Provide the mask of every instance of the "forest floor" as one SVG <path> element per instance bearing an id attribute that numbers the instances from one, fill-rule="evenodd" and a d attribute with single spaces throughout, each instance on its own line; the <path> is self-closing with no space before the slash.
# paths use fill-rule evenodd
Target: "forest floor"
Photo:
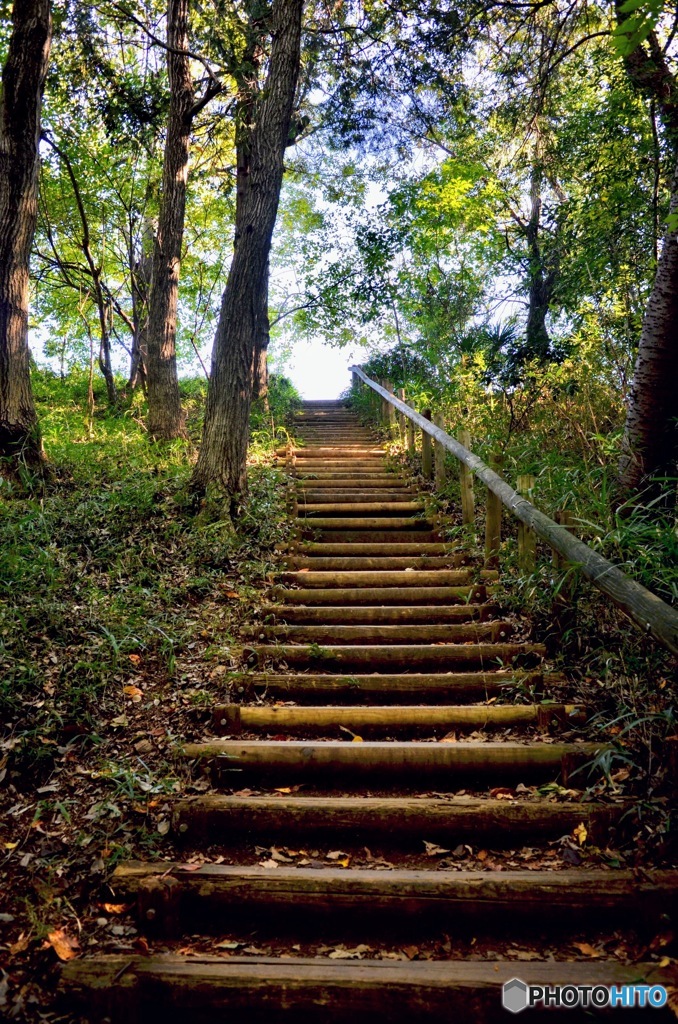
<path id="1" fill-rule="evenodd" d="M 228 524 L 196 516 L 184 492 L 188 471 L 187 449 L 177 446 L 153 454 L 133 423 L 97 424 L 98 436 L 80 438 L 59 454 L 66 471 L 55 489 L 34 499 L 5 501 L 0 522 L 2 600 L 0 710 L 0 963 L 0 1014 L 17 1021 L 67 1021 L 55 997 L 61 962 L 91 952 L 146 952 L 150 944 L 108 883 L 115 866 L 124 859 L 183 859 L 170 834 L 171 803 L 177 796 L 204 792 L 210 785 L 172 754 L 176 744 L 209 733 L 210 708 L 227 694 L 230 670 L 240 663 L 239 625 L 255 620 L 260 602 L 277 571 L 276 551 L 288 536 L 280 474 L 264 455 L 253 460 L 251 496 L 237 538 Z M 646 710 L 634 733 L 625 734 L 627 719 L 615 722 L 616 708 L 631 706 L 630 688 L 638 688 L 638 673 L 582 671 L 569 683 L 568 699 L 581 699 L 605 713 L 592 727 L 596 737 L 619 737 L 619 756 L 598 786 L 605 799 L 635 797 L 637 812 L 618 847 L 599 849 L 584 837 L 564 837 L 544 851 L 427 848 L 395 858 L 374 847 L 345 852 L 324 848 L 205 848 L 199 860 L 274 865 L 402 867 L 437 866 L 442 870 L 625 865 L 642 869 L 676 860 L 665 780 L 658 772 L 656 723 L 666 720 L 667 661 L 655 659 L 633 700 Z M 675 963 L 675 936 L 668 931 L 632 941 L 615 933 L 583 932 L 569 937 L 567 948 L 544 947 L 535 936 L 515 936 L 509 941 L 452 943 L 446 933 L 414 935 L 347 947 L 338 933 L 334 942 L 290 944 L 285 936 L 227 930 L 187 948 L 197 952 L 404 959 L 476 956 L 525 960 L 541 958 L 584 959 L 613 955 L 626 962 L 646 958 Z M 531 799 L 537 788 L 525 787 L 510 798 Z M 544 630 L 537 613 L 529 628 Z M 615 643 L 608 633 L 598 645 Z"/>

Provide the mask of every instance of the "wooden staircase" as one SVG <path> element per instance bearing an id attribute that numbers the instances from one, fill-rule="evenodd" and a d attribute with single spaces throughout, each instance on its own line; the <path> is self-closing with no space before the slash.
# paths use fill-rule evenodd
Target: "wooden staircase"
<path id="1" fill-rule="evenodd" d="M 657 929 L 678 904 L 678 872 L 574 868 L 463 870 L 435 855 L 424 857 L 425 849 L 547 849 L 575 832 L 602 846 L 626 808 L 567 792 L 568 783 L 581 791 L 599 748 L 576 737 L 586 711 L 575 704 L 547 701 L 553 679 L 543 670 L 544 647 L 523 639 L 501 611 L 494 589 L 497 574 L 444 542 L 410 479 L 390 469 L 384 450 L 341 402 L 306 403 L 295 427 L 305 446 L 284 456 L 295 485 L 299 538 L 289 555 L 286 573 L 259 621 L 246 631 L 243 669 L 231 681 L 239 700 L 214 707 L 214 739 L 184 746 L 182 755 L 211 772 L 213 791 L 175 804 L 173 826 L 191 862 L 122 863 L 112 880 L 117 900 L 135 900 L 140 924 L 170 952 L 80 959 L 65 966 L 63 986 L 90 1020 L 158 1021 L 331 1022 L 491 1021 L 505 1019 L 501 986 L 515 976 L 533 985 L 677 984 L 677 969 L 654 962 L 623 964 L 616 958 L 571 963 L 572 948 L 559 959 L 514 960 L 469 950 L 479 935 L 497 944 L 521 934 L 539 943 L 570 930 L 614 926 Z M 275 957 L 231 951 L 179 952 L 190 936 L 201 951 L 207 937 L 238 931 L 240 935 L 287 936 L 286 953 Z M 447 952 L 437 959 L 393 959 L 393 941 L 444 932 Z M 353 947 L 348 956 L 305 955 L 302 944 L 334 941 L 339 934 Z M 275 864 L 252 864 L 255 843 L 278 852 Z M 298 855 L 326 844 L 333 859 Z M 351 866 L 364 846 L 374 866 Z M 215 851 L 229 852 L 234 864 L 215 863 Z M 211 851 L 201 866 L 193 855 L 200 849 Z"/>

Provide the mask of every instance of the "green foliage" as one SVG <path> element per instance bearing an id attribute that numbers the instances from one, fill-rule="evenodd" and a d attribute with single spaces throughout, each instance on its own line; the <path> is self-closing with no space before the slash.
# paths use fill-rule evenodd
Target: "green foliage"
<path id="1" fill-rule="evenodd" d="M 285 504 L 279 500 L 283 481 L 261 449 L 251 469 L 251 492 L 236 530 L 227 519 L 201 521 L 187 492 L 193 448 L 190 440 L 152 446 L 139 426 L 137 409 L 116 415 L 101 410 L 90 422 L 85 410 L 87 377 L 79 370 L 62 379 L 44 371 L 33 373 L 46 448 L 60 475 L 56 485 L 39 496 L 24 498 L 10 494 L 0 499 L 0 603 L 4 607 L 0 631 L 0 713 L 5 723 L 32 736 L 90 734 L 106 710 L 118 706 L 122 686 L 134 681 L 139 662 L 149 674 L 163 680 L 174 676 L 178 660 L 202 628 L 196 610 L 206 598 L 214 599 L 226 575 L 236 570 L 242 580 L 254 582 L 270 571 L 273 547 L 286 537 Z M 183 399 L 190 413 L 190 434 L 197 434 L 205 395 L 205 381 L 182 381 Z M 276 414 L 283 416 L 295 398 L 289 382 L 273 380 Z M 31 756 L 49 760 L 51 746 L 31 745 Z"/>

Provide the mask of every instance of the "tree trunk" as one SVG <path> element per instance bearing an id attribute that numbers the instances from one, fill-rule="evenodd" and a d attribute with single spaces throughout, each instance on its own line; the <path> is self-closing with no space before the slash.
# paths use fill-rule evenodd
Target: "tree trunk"
<path id="1" fill-rule="evenodd" d="M 168 70 L 170 85 L 170 106 L 164 156 L 161 210 L 154 248 L 152 281 L 149 303 L 148 351 L 148 427 L 150 436 L 159 439 L 172 439 L 185 435 L 184 419 L 179 392 L 176 359 L 176 341 L 178 290 L 182 244 L 184 228 L 191 125 L 193 117 L 194 95 L 188 50 L 188 0 L 169 0 L 167 15 Z"/>
<path id="2" fill-rule="evenodd" d="M 645 502 L 659 495 L 663 488 L 658 478 L 677 475 L 678 467 L 678 333 L 678 237 L 676 229 L 678 218 L 678 81 L 670 68 L 656 34 L 653 30 L 645 41 L 624 57 L 624 63 L 629 79 L 640 93 L 654 101 L 672 149 L 675 162 L 671 191 L 670 215 L 653 287 L 644 316 L 638 353 L 629 399 L 618 477 L 618 495 L 627 501 L 642 493 Z M 615 0 L 617 20 L 621 27 L 630 16 L 622 0 Z M 676 489 L 674 481 L 671 491 L 674 498 Z"/>
<path id="3" fill-rule="evenodd" d="M 678 236 L 675 225 L 678 215 L 678 162 L 673 179 L 670 212 L 670 227 L 666 233 L 653 288 L 645 311 L 637 359 L 629 398 L 622 452 L 619 469 L 619 485 L 621 496 L 628 499 L 644 490 L 646 500 L 661 490 L 662 484 L 651 485 L 652 478 L 674 476 L 678 471 Z"/>
<path id="4" fill-rule="evenodd" d="M 51 42 L 50 0 L 14 0 L 12 33 L 2 79 L 2 98 L 0 102 L 0 459 L 8 460 L 11 471 L 23 463 L 38 469 L 44 462 L 41 438 L 31 389 L 28 338 L 29 260 L 37 218 L 37 193 L 41 105 Z"/>
<path id="5" fill-rule="evenodd" d="M 140 385 L 146 391 L 148 356 L 148 334 L 149 300 L 152 272 L 154 241 L 154 235 L 151 225 L 147 224 L 144 230 L 139 257 L 134 263 L 131 278 L 134 328 L 130 364 L 130 372 L 127 389 L 131 395 Z"/>
<path id="6" fill-rule="evenodd" d="M 231 498 L 231 513 L 235 510 L 237 499 L 247 488 L 246 465 L 254 356 L 258 337 L 257 328 L 267 276 L 267 267 L 282 182 L 284 153 L 287 143 L 299 69 L 303 0 L 274 0 L 271 16 L 272 45 L 267 80 L 258 103 L 249 142 L 250 162 L 248 175 L 239 175 L 238 200 L 234 254 L 224 295 L 215 340 L 201 451 L 193 476 L 193 488 L 203 492 L 211 483 L 223 487 Z"/>
<path id="7" fill-rule="evenodd" d="M 269 266 L 267 265 L 265 276 L 259 299 L 259 310 L 257 320 L 256 339 L 253 369 L 252 395 L 254 400 L 260 400 L 265 410 L 269 410 L 268 395 L 268 369 L 267 356 L 270 339 L 270 329 L 268 309 L 269 279 Z"/>
<path id="8" fill-rule="evenodd" d="M 530 218 L 526 225 L 526 238 L 529 254 L 528 261 L 528 314 L 526 326 L 526 354 L 528 359 L 535 358 L 542 364 L 546 362 L 550 351 L 551 341 L 546 322 L 552 294 L 555 275 L 545 267 L 545 260 L 541 242 L 542 183 L 543 175 L 540 152 L 537 146 L 531 173 L 531 209 Z"/>

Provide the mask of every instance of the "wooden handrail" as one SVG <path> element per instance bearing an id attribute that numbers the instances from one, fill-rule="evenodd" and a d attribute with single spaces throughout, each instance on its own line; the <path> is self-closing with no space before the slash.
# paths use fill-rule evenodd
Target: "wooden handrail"
<path id="1" fill-rule="evenodd" d="M 650 591 L 630 578 L 617 567 L 571 534 L 565 526 L 560 525 L 539 510 L 515 490 L 487 465 L 458 441 L 370 378 L 357 366 L 352 366 L 351 372 L 462 462 L 492 491 L 511 512 L 568 561 L 578 567 L 585 576 L 646 633 L 651 634 L 662 646 L 678 656 L 678 612 Z"/>

